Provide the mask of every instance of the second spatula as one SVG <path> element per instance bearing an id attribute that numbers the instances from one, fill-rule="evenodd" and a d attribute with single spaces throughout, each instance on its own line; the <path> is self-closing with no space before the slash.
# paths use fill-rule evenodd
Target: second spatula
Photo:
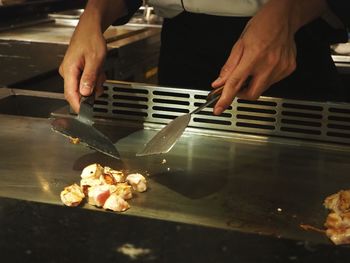
<path id="1" fill-rule="evenodd" d="M 143 156 L 156 154 L 167 153 L 174 146 L 176 142 L 181 136 L 191 120 L 191 116 L 199 112 L 206 107 L 210 106 L 218 100 L 221 94 L 223 87 L 220 87 L 211 91 L 207 97 L 206 102 L 201 105 L 191 112 L 181 116 L 179 116 L 173 120 L 169 123 L 152 138 L 146 145 L 144 149 L 140 152 L 135 155 L 139 156 Z"/>

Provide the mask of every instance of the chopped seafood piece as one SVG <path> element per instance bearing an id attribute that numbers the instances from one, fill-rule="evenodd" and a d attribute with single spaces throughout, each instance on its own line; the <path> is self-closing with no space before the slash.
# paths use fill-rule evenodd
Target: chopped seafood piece
<path id="1" fill-rule="evenodd" d="M 73 144 L 79 144 L 80 143 L 80 139 L 78 138 L 73 137 L 69 137 L 70 142 Z"/>
<path id="2" fill-rule="evenodd" d="M 108 197 L 103 206 L 104 209 L 107 209 L 119 212 L 121 212 L 125 211 L 130 208 L 130 206 L 127 201 L 126 201 L 121 197 L 118 195 L 114 193 Z"/>
<path id="3" fill-rule="evenodd" d="M 333 242 L 333 243 L 337 245 L 344 244 L 350 244 L 350 213 L 345 214 L 342 216 L 336 213 L 330 213 L 327 218 L 325 225 L 327 227 L 326 234 Z"/>
<path id="4" fill-rule="evenodd" d="M 125 183 L 120 183 L 110 188 L 111 193 L 115 193 L 116 194 L 122 198 L 126 200 L 131 199 L 133 197 L 132 192 L 131 186 L 129 184 Z"/>
<path id="5" fill-rule="evenodd" d="M 335 245 L 350 244 L 350 228 L 339 231 L 339 229 L 327 229 L 326 232 L 327 235 L 332 241 Z"/>
<path id="6" fill-rule="evenodd" d="M 113 177 L 116 183 L 120 183 L 125 182 L 125 174 L 121 171 L 115 170 L 109 167 L 105 166 L 104 169 L 103 173 L 107 175 L 109 175 Z"/>
<path id="7" fill-rule="evenodd" d="M 86 178 L 99 178 L 99 177 L 103 172 L 103 167 L 100 165 L 96 163 L 94 164 L 92 164 L 84 168 L 81 174 L 81 178 L 85 179 Z"/>
<path id="8" fill-rule="evenodd" d="M 74 184 L 64 188 L 60 195 L 62 202 L 67 206 L 78 206 L 81 202 L 85 196 L 80 186 L 76 184 Z"/>
<path id="9" fill-rule="evenodd" d="M 88 203 L 95 206 L 100 207 L 102 207 L 107 199 L 110 195 L 110 189 L 109 185 L 99 185 L 97 186 L 91 186 L 88 190 Z"/>
<path id="10" fill-rule="evenodd" d="M 134 190 L 139 192 L 143 192 L 147 190 L 147 183 L 146 178 L 142 175 L 138 173 L 133 173 L 135 174 L 129 174 L 126 179 L 129 184 L 131 185 Z"/>
<path id="11" fill-rule="evenodd" d="M 113 176 L 108 174 L 102 174 L 99 178 L 99 182 L 100 180 L 101 184 L 107 184 L 112 185 L 116 184 L 116 182 Z"/>
<path id="12" fill-rule="evenodd" d="M 76 206 L 80 204 L 85 197 L 86 197 L 89 204 L 111 210 L 121 212 L 130 208 L 130 206 L 126 200 L 133 199 L 133 191 L 143 192 L 147 190 L 147 180 L 142 174 L 134 173 L 127 176 L 122 171 L 113 169 L 109 167 L 104 167 L 97 163 L 95 163 L 85 167 L 81 174 L 80 186 L 76 184 L 66 187 L 61 193 L 61 199 L 64 204 L 68 206 Z"/>
<path id="13" fill-rule="evenodd" d="M 324 206 L 329 209 L 332 210 L 337 213 L 341 213 L 350 212 L 350 190 L 340 190 L 339 192 L 330 196 L 326 198 L 324 202 Z"/>
<path id="14" fill-rule="evenodd" d="M 83 178 L 82 180 L 81 178 L 80 184 L 81 188 L 82 188 L 85 195 L 88 196 L 88 191 L 89 191 L 88 189 L 92 186 L 97 186 L 102 184 L 100 180 L 101 179 L 89 178 Z"/>
<path id="15" fill-rule="evenodd" d="M 326 235 L 332 240 L 334 244 L 338 245 L 343 244 L 350 244 L 350 190 L 342 190 L 337 193 L 332 195 L 331 195 L 325 199 L 324 204 L 325 207 L 331 210 L 331 212 L 328 216 L 325 223 L 326 231 Z"/>
<path id="16" fill-rule="evenodd" d="M 101 179 L 89 178 L 83 178 L 85 179 L 81 179 L 80 183 L 81 187 L 86 186 L 95 186 L 100 185 L 102 184 L 100 180 Z"/>

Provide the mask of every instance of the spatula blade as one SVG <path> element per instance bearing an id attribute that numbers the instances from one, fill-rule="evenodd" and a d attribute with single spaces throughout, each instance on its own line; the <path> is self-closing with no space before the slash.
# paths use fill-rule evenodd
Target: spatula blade
<path id="1" fill-rule="evenodd" d="M 160 154 L 169 152 L 176 142 L 181 136 L 189 123 L 191 118 L 191 114 L 185 114 L 174 119 L 154 136 L 146 145 L 144 149 L 140 152 L 135 155 L 139 156 L 143 156 L 156 154 Z"/>
<path id="2" fill-rule="evenodd" d="M 109 138 L 92 126 L 89 125 L 80 121 L 75 118 L 67 118 L 61 117 L 63 118 L 57 118 L 52 121 L 52 129 L 67 137 L 74 138 L 79 138 L 80 142 L 98 151 L 117 159 L 120 159 L 120 156 L 117 150 Z"/>

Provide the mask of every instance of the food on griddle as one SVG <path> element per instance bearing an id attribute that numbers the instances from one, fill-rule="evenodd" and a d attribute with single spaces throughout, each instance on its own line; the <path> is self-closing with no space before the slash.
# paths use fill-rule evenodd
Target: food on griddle
<path id="1" fill-rule="evenodd" d="M 121 183 L 125 182 L 126 178 L 125 174 L 122 171 L 114 170 L 111 168 L 106 166 L 105 168 L 104 166 L 104 171 L 102 172 L 106 175 L 108 175 L 112 176 L 116 183 Z"/>
<path id="2" fill-rule="evenodd" d="M 81 174 L 81 178 L 85 179 L 86 178 L 92 178 L 96 179 L 100 177 L 100 175 L 102 175 L 104 171 L 104 168 L 100 165 L 96 163 L 94 164 L 92 164 L 84 168 Z"/>
<path id="3" fill-rule="evenodd" d="M 70 143 L 75 144 L 79 144 L 80 143 L 80 139 L 79 138 L 69 137 Z"/>
<path id="4" fill-rule="evenodd" d="M 326 198 L 324 202 L 324 206 L 331 211 L 327 217 L 325 224 L 326 230 L 326 234 L 336 245 L 345 244 L 350 244 L 350 190 L 342 190 Z"/>
<path id="5" fill-rule="evenodd" d="M 328 209 L 333 211 L 338 214 L 341 214 L 350 212 L 350 190 L 341 190 L 341 191 L 326 198 L 324 202 L 324 206 Z"/>
<path id="6" fill-rule="evenodd" d="M 132 192 L 132 187 L 127 183 L 120 183 L 115 186 L 115 187 L 110 189 L 112 193 L 114 193 L 116 194 L 125 200 L 131 199 L 133 197 Z"/>
<path id="7" fill-rule="evenodd" d="M 144 176 L 138 173 L 133 173 L 135 174 L 130 174 L 126 177 L 126 181 L 132 186 L 133 190 L 140 192 L 143 192 L 147 190 L 147 182 Z"/>
<path id="8" fill-rule="evenodd" d="M 77 184 L 73 184 L 64 188 L 65 189 L 61 192 L 60 197 L 63 203 L 67 206 L 78 206 L 81 202 L 84 199 L 85 195 L 82 190 Z"/>
<path id="9" fill-rule="evenodd" d="M 311 225 L 305 224 L 300 224 L 300 227 L 305 230 L 307 231 L 311 231 L 309 230 L 313 231 L 323 233 L 327 232 L 324 230 Z"/>
<path id="10" fill-rule="evenodd" d="M 103 206 L 104 209 L 113 210 L 111 211 L 121 212 L 125 211 L 130 208 L 130 206 L 127 201 L 126 201 L 116 193 L 113 193 L 108 197 Z"/>
<path id="11" fill-rule="evenodd" d="M 343 244 L 350 244 L 350 213 L 341 216 L 338 214 L 334 213 L 330 213 L 327 218 L 325 225 L 327 229 L 326 231 L 326 235 L 332 240 L 334 244 L 338 245 Z"/>
<path id="12" fill-rule="evenodd" d="M 99 207 L 102 207 L 107 199 L 110 195 L 110 189 L 109 185 L 99 185 L 95 186 L 92 186 L 88 188 L 88 202 L 91 206 L 92 205 Z"/>
<path id="13" fill-rule="evenodd" d="M 101 185 L 101 181 L 99 177 L 98 179 L 92 178 L 83 178 L 85 179 L 81 179 L 80 184 L 81 187 L 89 186 L 88 187 L 92 186 Z"/>
<path id="14" fill-rule="evenodd" d="M 139 192 L 143 192 L 147 190 L 147 182 L 145 177 L 138 173 L 130 174 L 127 176 L 121 171 L 115 170 L 109 167 L 103 167 L 96 163 L 84 168 L 81 174 L 80 186 L 76 184 L 65 188 L 61 193 L 62 202 L 66 205 L 71 206 L 76 206 L 80 204 L 84 197 L 88 197 L 88 203 L 97 207 L 102 207 L 109 210 L 120 212 L 125 211 L 131 207 L 126 200 L 132 199 L 133 195 L 133 190 Z"/>

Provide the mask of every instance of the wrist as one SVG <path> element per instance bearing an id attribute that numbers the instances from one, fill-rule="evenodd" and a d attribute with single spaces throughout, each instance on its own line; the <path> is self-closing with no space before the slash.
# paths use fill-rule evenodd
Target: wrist
<path id="1" fill-rule="evenodd" d="M 101 12 L 92 8 L 88 8 L 90 9 L 85 9 L 79 20 L 79 24 L 88 26 L 92 30 L 97 28 L 102 31 L 104 30 L 103 27 L 103 21 Z"/>
<path id="2" fill-rule="evenodd" d="M 124 0 L 89 0 L 82 15 L 81 19 L 85 22 L 94 27 L 99 26 L 102 32 L 106 30 L 115 20 L 127 14 L 127 9 Z"/>
<path id="3" fill-rule="evenodd" d="M 306 0 L 308 1 L 302 0 L 282 0 L 286 2 L 290 10 L 289 12 L 290 16 L 290 24 L 291 30 L 295 33 L 302 27 L 313 20 L 321 16 L 327 9 L 327 4 L 326 0 Z"/>

